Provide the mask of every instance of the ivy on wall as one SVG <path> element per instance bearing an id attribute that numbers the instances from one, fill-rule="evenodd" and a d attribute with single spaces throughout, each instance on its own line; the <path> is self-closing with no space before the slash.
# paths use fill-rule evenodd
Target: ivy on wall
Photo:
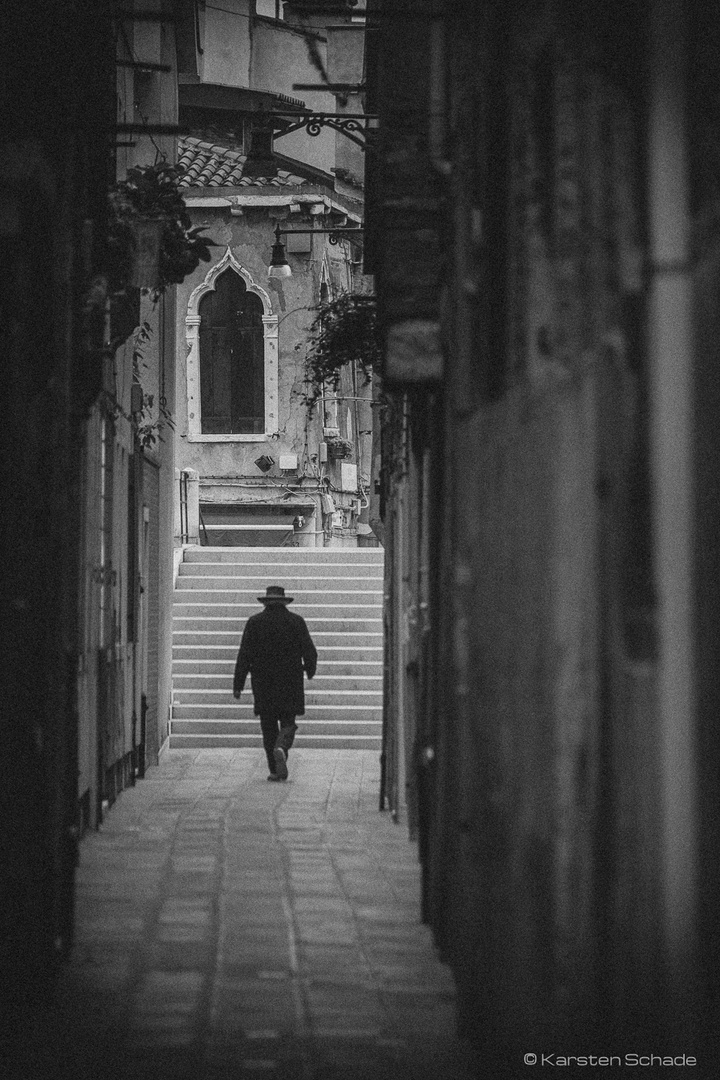
<path id="1" fill-rule="evenodd" d="M 366 383 L 370 381 L 373 368 L 380 365 L 382 353 L 375 303 L 371 297 L 343 292 L 333 299 L 323 302 L 318 306 L 316 317 L 312 325 L 305 362 L 306 380 L 309 388 L 305 396 L 306 403 L 311 410 L 321 395 L 324 387 L 337 391 L 342 370 L 347 364 L 355 363 L 363 371 Z"/>
<path id="2" fill-rule="evenodd" d="M 133 336 L 133 383 L 140 386 L 141 405 L 128 414 L 115 398 L 108 398 L 106 404 L 114 416 L 122 416 L 131 423 L 141 446 L 150 447 L 158 440 L 164 427 L 173 428 L 173 419 L 163 399 L 154 408 L 154 395 L 146 393 L 142 386 L 142 369 L 147 367 L 143 351 L 151 335 L 149 322 L 138 326 L 141 293 L 156 302 L 170 285 L 179 284 L 203 262 L 209 261 L 214 244 L 202 234 L 202 227 L 193 227 L 178 184 L 181 171 L 163 160 L 151 165 L 134 167 L 128 170 L 126 179 L 116 183 L 108 198 L 107 240 L 102 273 L 91 283 L 86 300 L 86 314 L 109 312 L 111 339 L 103 351 L 111 357 L 129 337 Z"/>

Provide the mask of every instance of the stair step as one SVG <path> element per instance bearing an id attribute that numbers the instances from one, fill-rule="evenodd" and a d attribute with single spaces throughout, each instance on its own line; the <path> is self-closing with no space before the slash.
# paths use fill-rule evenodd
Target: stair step
<path id="1" fill-rule="evenodd" d="M 202 735 L 252 735 L 261 741 L 259 721 L 256 717 L 252 720 L 225 722 L 213 719 L 173 720 L 171 734 Z M 359 735 L 380 735 L 381 721 L 351 721 L 337 720 L 313 721 L 300 717 L 296 737 L 342 735 L 352 734 Z"/>
<path id="2" fill-rule="evenodd" d="M 382 686 L 376 686 L 371 689 L 335 689 L 331 688 L 305 691 L 306 709 L 316 705 L 336 705 L 340 707 L 382 704 Z M 205 703 L 210 707 L 222 704 L 224 700 L 231 697 L 232 689 L 228 685 L 224 687 L 212 688 L 173 688 L 173 704 L 182 705 L 201 704 Z M 251 693 L 247 684 L 244 693 Z"/>
<path id="3" fill-rule="evenodd" d="M 339 587 L 331 590 L 327 587 L 312 589 L 286 588 L 286 595 L 294 597 L 293 610 L 305 615 L 306 610 L 315 607 L 321 608 L 339 606 L 353 609 L 358 606 L 382 607 L 383 598 L 381 592 L 376 589 L 363 590 L 346 587 L 343 579 L 337 579 Z M 202 586 L 190 588 L 176 588 L 174 595 L 175 605 L 206 605 L 227 604 L 248 606 L 255 614 L 261 610 L 257 597 L 265 593 L 265 588 L 259 584 L 251 588 L 230 588 L 224 589 L 220 587 L 209 589 Z"/>
<path id="4" fill-rule="evenodd" d="M 236 657 L 234 653 L 223 659 L 209 659 L 198 656 L 190 658 L 174 658 L 172 667 L 173 678 L 184 678 L 196 673 L 200 676 L 219 676 L 232 678 L 234 671 Z M 373 660 L 327 660 L 324 652 L 321 661 L 321 669 L 314 679 L 353 677 L 382 678 L 383 669 L 379 659 Z"/>
<path id="5" fill-rule="evenodd" d="M 363 675 L 349 674 L 344 676 L 316 675 L 312 682 L 314 692 L 362 693 L 371 692 L 382 693 L 382 678 L 377 675 Z M 191 690 L 201 694 L 210 694 L 227 693 L 232 684 L 233 671 L 221 674 L 191 673 L 173 675 L 173 691 L 184 693 Z M 306 686 L 306 694 L 311 691 Z"/>
<path id="6" fill-rule="evenodd" d="M 241 581 L 241 588 L 253 589 L 262 584 L 262 592 L 267 584 L 283 585 L 284 589 L 289 592 L 290 586 L 300 588 L 301 581 L 303 588 L 312 589 L 314 581 L 322 588 L 323 582 L 332 583 L 348 581 L 354 582 L 354 589 L 383 589 L 383 572 L 381 567 L 344 566 L 328 565 L 319 569 L 315 566 L 280 567 L 275 565 L 255 568 L 254 572 L 248 574 L 249 567 L 225 563 L 194 563 L 190 566 L 180 563 L 177 580 L 182 589 L 188 589 L 191 581 L 211 582 L 206 588 L 213 588 L 213 583 L 219 586 L 221 581 Z"/>
<path id="7" fill-rule="evenodd" d="M 256 563 L 275 563 L 286 566 L 298 563 L 311 563 L 315 565 L 336 564 L 378 566 L 384 563 L 384 549 L 362 548 L 284 548 L 280 551 L 274 548 L 260 547 L 236 547 L 226 548 L 214 547 L 189 547 L 184 549 L 183 560 L 184 564 L 207 563 L 237 563 L 245 565 Z"/>
<path id="8" fill-rule="evenodd" d="M 207 665 L 221 665 L 233 672 L 239 645 L 239 636 L 231 646 L 211 646 L 199 644 L 175 645 L 173 649 L 173 664 L 194 665 L 199 670 Z M 363 670 L 356 665 L 369 665 L 371 670 L 377 668 L 378 674 L 382 674 L 382 646 L 374 646 L 323 647 L 320 659 L 322 669 L 326 670 L 328 664 L 350 665 L 357 670 Z"/>
<path id="9" fill-rule="evenodd" d="M 215 618 L 225 618 L 246 620 L 255 614 L 259 614 L 262 610 L 257 603 L 229 602 L 202 603 L 186 602 L 184 598 L 176 599 L 173 608 L 173 619 L 190 618 L 194 619 Z M 319 620 L 354 619 L 382 619 L 382 605 L 378 603 L 338 603 L 305 603 L 301 610 L 302 616 L 308 624 Z"/>
<path id="10" fill-rule="evenodd" d="M 383 637 L 381 620 L 377 620 L 370 629 L 361 624 L 339 620 L 340 625 L 335 629 L 326 623 L 320 628 L 309 625 L 309 630 L 321 658 L 331 658 L 326 650 L 341 648 L 345 650 L 343 654 L 346 658 L 358 655 L 361 650 L 368 647 L 382 650 Z M 174 647 L 202 646 L 231 647 L 236 658 L 245 624 L 239 620 L 219 620 L 214 623 L 208 619 L 202 620 L 202 625 L 196 625 L 194 620 L 187 619 L 180 625 L 173 625 L 173 643 Z"/>
<path id="11" fill-rule="evenodd" d="M 352 634 L 367 636 L 374 634 L 382 637 L 382 619 L 354 619 L 334 618 L 309 618 L 305 620 L 313 640 L 319 635 L 342 634 Z M 239 636 L 246 620 L 225 616 L 207 616 L 200 618 L 184 616 L 173 618 L 173 633 L 207 634 L 211 633 L 233 635 L 239 643 Z"/>
<path id="12" fill-rule="evenodd" d="M 248 735 L 175 735 L 171 733 L 168 740 L 170 749 L 245 748 L 263 749 L 260 737 Z M 338 736 L 297 736 L 292 749 L 347 750 L 368 750 L 381 752 L 381 736 L 350 735 Z"/>
<path id="13" fill-rule="evenodd" d="M 177 583 L 179 589 L 225 589 L 227 584 L 227 589 L 256 589 L 267 584 L 270 577 L 274 584 L 282 585 L 286 592 L 292 589 L 308 589 L 341 588 L 346 584 L 352 589 L 382 590 L 383 577 L 382 568 L 371 567 L 371 573 L 367 568 L 329 565 L 319 570 L 316 566 L 268 567 L 268 572 L 261 572 L 262 567 L 256 567 L 253 573 L 248 573 L 249 567 L 231 564 L 193 563 L 190 567 L 185 563 L 179 563 Z"/>
<path id="14" fill-rule="evenodd" d="M 223 720 L 227 721 L 249 719 L 254 717 L 251 694 L 247 691 L 239 701 L 232 700 L 226 704 L 210 704 L 203 702 L 192 704 L 172 704 L 172 720 Z M 306 718 L 316 720 L 345 719 L 355 721 L 382 721 L 382 704 L 314 704 L 306 703 Z"/>
<path id="15" fill-rule="evenodd" d="M 381 630 L 371 632 L 362 632 L 352 631 L 334 632 L 317 631 L 312 634 L 314 642 L 319 651 L 331 648 L 341 648 L 352 653 L 357 649 L 374 647 L 382 652 L 383 635 Z M 237 627 L 232 630 L 208 630 L 200 631 L 191 627 L 181 630 L 173 630 L 173 646 L 214 647 L 231 647 L 237 653 L 241 637 L 241 628 Z"/>

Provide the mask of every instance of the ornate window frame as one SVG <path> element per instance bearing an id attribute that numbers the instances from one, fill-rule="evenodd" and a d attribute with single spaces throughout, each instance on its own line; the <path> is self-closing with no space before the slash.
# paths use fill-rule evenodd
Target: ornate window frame
<path id="1" fill-rule="evenodd" d="M 278 315 L 273 313 L 271 300 L 267 292 L 254 282 L 248 271 L 241 266 L 228 246 L 224 256 L 208 272 L 203 282 L 196 287 L 190 295 L 185 319 L 188 350 L 186 368 L 188 431 L 188 442 L 264 442 L 278 432 Z M 230 268 L 242 278 L 248 291 L 258 296 L 263 304 L 264 356 L 264 372 L 265 430 L 263 434 L 211 434 L 202 432 L 200 390 L 200 352 L 199 331 L 201 319 L 199 312 L 200 301 L 206 293 L 214 290 L 217 277 Z"/>

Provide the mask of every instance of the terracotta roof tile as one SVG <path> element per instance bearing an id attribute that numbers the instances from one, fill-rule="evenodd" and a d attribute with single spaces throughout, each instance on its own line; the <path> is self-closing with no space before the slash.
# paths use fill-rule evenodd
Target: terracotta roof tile
<path id="1" fill-rule="evenodd" d="M 306 183 L 305 179 L 284 170 L 279 170 L 274 177 L 245 177 L 242 172 L 247 157 L 239 152 L 189 136 L 178 139 L 178 166 L 182 171 L 179 181 L 179 188 L 201 187 L 288 186 L 300 186 Z"/>

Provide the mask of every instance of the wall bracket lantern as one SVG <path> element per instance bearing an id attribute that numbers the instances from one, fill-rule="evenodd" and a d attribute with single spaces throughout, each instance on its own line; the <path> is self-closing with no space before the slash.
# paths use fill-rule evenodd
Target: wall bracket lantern
<path id="1" fill-rule="evenodd" d="M 337 245 L 342 239 L 361 240 L 364 230 L 360 228 L 296 229 L 282 231 L 278 224 L 275 229 L 275 241 L 273 245 L 271 259 L 268 272 L 268 276 L 272 278 L 290 277 L 292 271 L 287 259 L 285 247 L 282 241 L 282 236 L 294 234 L 321 235 L 328 235 L 330 245 Z"/>

